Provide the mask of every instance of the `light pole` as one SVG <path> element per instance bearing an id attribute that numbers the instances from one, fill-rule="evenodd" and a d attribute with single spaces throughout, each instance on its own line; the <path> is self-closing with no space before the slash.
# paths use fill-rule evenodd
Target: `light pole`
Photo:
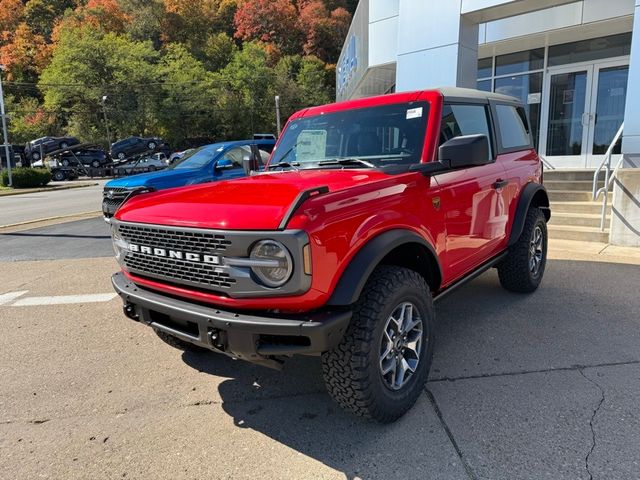
<path id="1" fill-rule="evenodd" d="M 101 103 L 102 103 L 105 126 L 108 144 L 107 145 L 108 150 L 111 144 L 110 137 L 110 132 L 109 130 L 105 103 L 107 99 L 107 95 L 103 95 Z"/>
<path id="2" fill-rule="evenodd" d="M 8 134 L 6 122 L 6 115 L 5 111 L 3 91 L 2 86 L 2 79 L 0 74 L 0 115 L 2 122 L 3 136 L 5 155 L 7 163 L 8 179 L 8 186 L 12 186 L 12 180 L 11 161 L 9 149 L 8 138 Z M 4 65 L 0 65 L 0 73 L 5 69 Z M 1 168 L 1 162 L 0 165 Z"/>
<path id="3" fill-rule="evenodd" d="M 277 127 L 277 136 L 279 137 L 281 132 L 281 128 L 280 107 L 280 99 L 279 95 L 276 95 L 275 98 L 276 117 Z"/>

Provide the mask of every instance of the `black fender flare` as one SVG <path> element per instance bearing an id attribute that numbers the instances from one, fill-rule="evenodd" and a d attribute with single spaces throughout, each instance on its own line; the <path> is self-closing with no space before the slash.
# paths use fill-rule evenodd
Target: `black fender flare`
<path id="1" fill-rule="evenodd" d="M 552 215 L 549 206 L 549 199 L 546 189 L 542 184 L 536 183 L 528 183 L 522 191 L 519 198 L 509 239 L 508 246 L 515 244 L 518 240 L 523 230 L 527 213 L 531 205 L 541 208 L 545 216 L 547 223 Z"/>
<path id="2" fill-rule="evenodd" d="M 355 303 L 359 297 L 366 283 L 373 271 L 384 258 L 388 254 L 401 245 L 413 243 L 418 244 L 427 249 L 435 262 L 440 281 L 442 277 L 442 270 L 435 250 L 431 244 L 418 234 L 404 229 L 394 229 L 385 232 L 371 239 L 358 251 L 342 274 L 327 304 L 334 306 L 346 306 Z M 437 289 L 440 285 L 429 285 L 433 289 Z"/>

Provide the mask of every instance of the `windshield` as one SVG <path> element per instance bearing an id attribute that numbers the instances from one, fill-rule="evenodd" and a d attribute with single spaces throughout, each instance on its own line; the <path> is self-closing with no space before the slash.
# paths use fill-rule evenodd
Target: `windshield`
<path id="1" fill-rule="evenodd" d="M 290 122 L 270 162 L 270 168 L 276 168 L 278 163 L 295 168 L 313 168 L 380 167 L 390 165 L 419 163 L 423 147 L 427 121 L 429 104 L 425 102 L 410 102 L 342 111 L 298 119 Z"/>
<path id="2" fill-rule="evenodd" d="M 172 165 L 168 169 L 195 169 L 203 167 L 213 160 L 224 148 L 222 145 L 217 144 L 213 145 L 209 145 L 197 148 L 186 153 Z"/>

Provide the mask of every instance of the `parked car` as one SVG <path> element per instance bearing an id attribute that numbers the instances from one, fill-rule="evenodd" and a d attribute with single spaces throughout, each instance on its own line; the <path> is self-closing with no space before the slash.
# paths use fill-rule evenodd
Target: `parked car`
<path id="1" fill-rule="evenodd" d="M 59 160 L 61 165 L 65 167 L 79 164 L 78 161 L 84 166 L 89 167 L 98 168 L 111 162 L 104 150 L 98 149 L 84 149 L 79 151 L 67 152 L 61 155 Z"/>
<path id="2" fill-rule="evenodd" d="M 181 158 L 186 154 L 195 149 L 192 148 L 187 150 L 171 153 L 168 160 L 169 165 L 171 165 Z"/>
<path id="3" fill-rule="evenodd" d="M 26 143 L 24 153 L 26 157 L 33 161 L 40 160 L 42 155 L 45 155 L 56 150 L 65 149 L 74 145 L 80 144 L 80 141 L 74 137 L 68 136 L 66 137 L 42 137 Z"/>
<path id="4" fill-rule="evenodd" d="M 154 151 L 163 145 L 163 139 L 156 137 L 139 137 L 133 136 L 116 142 L 111 145 L 110 154 L 111 158 L 114 159 L 123 160 L 134 155 L 143 153 L 147 151 Z"/>
<path id="5" fill-rule="evenodd" d="M 116 173 L 119 175 L 129 175 L 142 172 L 153 172 L 164 169 L 168 166 L 166 162 L 153 157 L 146 157 L 144 158 L 131 160 L 121 163 L 116 166 Z"/>
<path id="6" fill-rule="evenodd" d="M 122 270 L 111 281 L 124 303 L 124 314 L 141 324 L 151 326 L 164 342 L 181 349 L 202 348 L 275 368 L 293 354 L 320 355 L 325 385 L 338 404 L 352 413 L 386 423 L 402 417 L 423 393 L 434 349 L 435 310 L 432 303 L 494 266 L 501 285 L 507 290 L 524 293 L 536 291 L 545 272 L 549 200 L 542 182 L 542 166 L 533 144 L 524 106 L 513 97 L 467 89 L 447 88 L 366 98 L 306 109 L 291 116 L 267 165 L 267 172 L 236 180 L 134 196 L 119 209 L 112 220 L 113 245 Z M 502 302 L 501 309 L 523 307 Z"/>
<path id="7" fill-rule="evenodd" d="M 275 144 L 274 140 L 240 140 L 207 145 L 191 150 L 164 171 L 141 174 L 112 180 L 106 183 L 104 188 L 102 210 L 105 218 L 110 218 L 128 195 L 134 190 L 142 188 L 157 190 L 242 177 L 248 175 L 250 170 L 246 161 L 252 157 L 257 159 L 256 169 L 266 162 Z"/>

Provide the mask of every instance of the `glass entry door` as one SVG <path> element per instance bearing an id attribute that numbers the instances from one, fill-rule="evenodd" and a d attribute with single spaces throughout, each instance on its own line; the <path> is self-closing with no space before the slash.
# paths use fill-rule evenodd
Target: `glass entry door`
<path id="1" fill-rule="evenodd" d="M 607 149 L 623 120 L 627 86 L 628 64 L 622 61 L 550 69 L 545 79 L 544 95 L 547 105 L 543 107 L 543 114 L 539 152 L 556 168 L 593 168 L 600 164 Z M 619 153 L 619 147 L 613 153 Z"/>

